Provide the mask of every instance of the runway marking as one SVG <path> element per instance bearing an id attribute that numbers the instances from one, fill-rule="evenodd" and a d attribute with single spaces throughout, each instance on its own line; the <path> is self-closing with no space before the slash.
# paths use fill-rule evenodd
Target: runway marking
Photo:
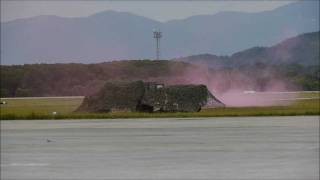
<path id="1" fill-rule="evenodd" d="M 277 99 L 280 101 L 288 101 L 301 100 L 307 100 L 320 99 L 319 97 L 315 97 L 311 98 L 296 98 L 282 99 Z"/>
<path id="2" fill-rule="evenodd" d="M 13 99 L 11 100 L 18 99 L 77 99 L 84 98 L 84 96 L 58 96 L 54 97 L 17 97 L 3 98 L 0 99 L 4 100 L 8 100 Z"/>
<path id="3" fill-rule="evenodd" d="M 278 91 L 271 91 L 261 92 L 257 91 L 259 92 L 255 91 L 245 91 L 246 93 L 251 94 L 291 94 L 306 93 L 320 93 L 320 91 L 290 91 L 284 92 L 286 91 L 282 91 L 276 92 Z"/>
<path id="4" fill-rule="evenodd" d="M 12 163 L 10 164 L 3 164 L 0 166 L 32 166 L 30 167 L 39 166 L 49 166 L 49 164 L 47 163 Z"/>

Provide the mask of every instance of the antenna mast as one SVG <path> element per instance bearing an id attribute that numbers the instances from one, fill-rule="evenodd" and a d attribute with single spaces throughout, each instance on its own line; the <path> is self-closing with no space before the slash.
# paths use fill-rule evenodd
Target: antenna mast
<path id="1" fill-rule="evenodd" d="M 155 30 L 153 31 L 154 37 L 156 40 L 156 60 L 159 60 L 160 54 L 160 39 L 162 36 L 161 32 L 159 31 L 161 30 Z"/>

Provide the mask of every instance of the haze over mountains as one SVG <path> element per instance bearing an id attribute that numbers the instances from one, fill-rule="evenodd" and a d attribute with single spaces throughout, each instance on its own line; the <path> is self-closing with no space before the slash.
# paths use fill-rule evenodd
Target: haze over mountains
<path id="1" fill-rule="evenodd" d="M 257 13 L 229 12 L 223 12 L 213 15 L 194 16 L 183 20 L 176 20 L 163 23 L 129 13 L 109 11 L 98 13 L 88 17 L 68 18 L 53 16 L 41 16 L 1 23 L 1 64 L 61 63 L 69 62 L 86 63 L 92 63 L 110 60 L 154 58 L 154 41 L 152 37 L 152 30 L 157 27 L 164 33 L 161 41 L 162 59 L 169 59 L 184 56 L 207 53 L 219 55 L 229 55 L 239 51 L 257 46 L 271 46 L 285 39 L 302 33 L 319 31 L 319 1 L 300 1 L 269 11 Z"/>
<path id="2" fill-rule="evenodd" d="M 305 66 L 319 65 L 319 39 L 319 30 L 318 32 L 308 33 L 296 36 L 285 40 L 273 46 L 269 47 L 255 47 L 242 51 L 236 53 L 230 56 L 218 56 L 210 54 L 204 54 L 196 55 L 175 59 L 174 60 L 187 62 L 193 64 L 204 65 L 211 68 L 223 68 L 238 67 L 244 65 L 252 65 L 257 63 L 272 64 L 297 64 Z"/>

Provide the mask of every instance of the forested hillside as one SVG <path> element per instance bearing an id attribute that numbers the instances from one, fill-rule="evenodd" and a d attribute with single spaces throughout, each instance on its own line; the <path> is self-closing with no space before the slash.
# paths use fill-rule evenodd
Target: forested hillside
<path id="1" fill-rule="evenodd" d="M 1 66 L 1 97 L 38 96 L 60 96 L 87 95 L 96 92 L 107 81 L 129 81 L 138 80 L 162 82 L 168 85 L 177 84 L 205 84 L 214 93 L 220 93 L 235 89 L 240 90 L 245 90 L 268 91 L 277 90 L 281 91 L 288 90 L 319 90 L 319 76 L 320 74 L 318 65 L 312 66 L 303 66 L 298 64 L 274 65 L 259 63 L 234 68 L 216 69 L 209 69 L 205 67 L 190 64 L 183 62 L 160 60 L 161 61 L 141 60 L 132 60 L 130 61 L 118 61 L 95 64 L 41 64 L 25 65 Z"/>
<path id="2" fill-rule="evenodd" d="M 66 95 L 84 95 L 92 93 L 99 87 L 103 85 L 107 80 L 120 81 L 143 80 L 155 80 L 160 81 L 165 78 L 179 72 L 175 70 L 184 69 L 189 65 L 186 63 L 163 61 L 151 61 L 147 60 L 133 61 L 117 61 L 105 63 L 93 64 L 41 64 L 25 65 L 1 66 L 1 96 L 43 96 Z"/>
<path id="3" fill-rule="evenodd" d="M 175 60 L 187 62 L 194 64 L 206 65 L 213 68 L 239 67 L 239 66 L 258 63 L 275 64 L 300 64 L 306 66 L 319 65 L 320 61 L 319 56 L 319 31 L 317 32 L 307 33 L 285 40 L 280 43 L 270 47 L 255 47 L 241 51 L 236 53 L 231 56 L 218 56 L 209 54 L 205 54 L 195 55 L 187 57 L 175 59 Z"/>

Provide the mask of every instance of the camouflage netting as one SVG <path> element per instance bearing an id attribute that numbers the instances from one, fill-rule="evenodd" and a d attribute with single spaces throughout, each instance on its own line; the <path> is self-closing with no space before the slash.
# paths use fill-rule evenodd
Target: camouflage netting
<path id="1" fill-rule="evenodd" d="M 115 83 L 107 82 L 99 92 L 91 96 L 86 97 L 81 105 L 77 110 L 79 112 L 104 112 L 127 111 L 156 112 L 193 112 L 200 111 L 202 107 L 206 106 L 213 107 L 225 106 L 209 92 L 206 86 L 202 85 L 178 85 L 165 87 L 164 85 L 150 82 L 135 81 L 137 82 L 123 83 Z"/>

